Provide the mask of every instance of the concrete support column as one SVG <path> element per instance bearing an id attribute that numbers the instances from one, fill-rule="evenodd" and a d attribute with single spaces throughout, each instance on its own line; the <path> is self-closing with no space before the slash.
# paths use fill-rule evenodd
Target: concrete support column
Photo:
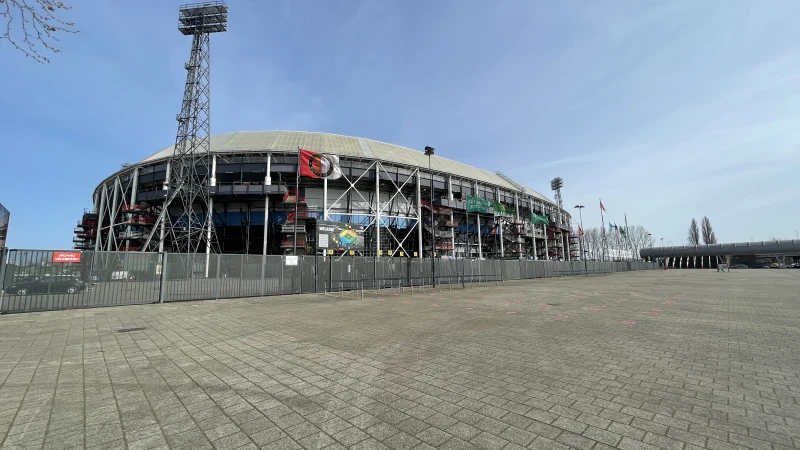
<path id="1" fill-rule="evenodd" d="M 212 248 L 212 231 L 214 226 L 213 203 L 213 197 L 209 197 L 209 201 L 207 214 L 206 247 L 206 252 L 205 277 L 207 278 L 209 274 L 210 255 Z M 209 187 L 213 187 L 216 186 L 216 178 L 217 154 L 212 154 L 211 176 L 209 179 Z M 247 245 L 249 246 L 249 234 Z M 248 218 L 248 224 L 250 219 Z"/>
<path id="2" fill-rule="evenodd" d="M 480 215 L 476 211 L 477 227 L 477 232 L 478 254 L 478 258 L 482 260 L 482 247 L 481 226 Z M 474 195 L 478 197 L 478 185 L 477 180 L 474 184 Z"/>
<path id="3" fill-rule="evenodd" d="M 376 257 L 379 257 L 381 249 L 380 246 L 380 182 L 379 184 L 380 176 L 380 163 L 376 161 L 375 166 L 375 223 L 376 253 Z"/>
<path id="4" fill-rule="evenodd" d="M 164 245 L 166 225 L 166 221 L 169 220 L 169 211 L 161 211 L 164 216 L 162 221 L 161 221 L 159 233 L 159 253 L 164 253 Z M 166 192 L 164 192 L 165 200 L 163 208 L 167 209 L 168 207 L 166 204 L 166 199 L 169 195 L 169 182 L 171 174 L 171 163 L 172 162 L 168 161 L 166 166 L 165 179 L 161 189 Z"/>
<path id="5" fill-rule="evenodd" d="M 504 216 L 499 216 L 495 213 L 495 222 L 498 226 L 499 230 L 500 256 L 500 258 L 504 258 L 504 249 L 503 228 Z M 500 202 L 499 188 L 495 188 L 495 196 L 496 202 Z"/>
<path id="6" fill-rule="evenodd" d="M 129 199 L 129 205 L 135 204 L 137 200 L 138 183 L 139 173 L 139 168 L 135 168 L 132 174 L 131 191 Z"/>
<path id="7" fill-rule="evenodd" d="M 268 234 L 269 206 L 269 194 L 265 194 L 264 219 L 263 241 L 262 248 L 262 254 L 264 257 L 267 253 L 268 243 Z M 265 180 L 264 182 L 265 186 L 271 186 L 271 154 L 267 153 L 267 163 L 266 167 Z"/>
<path id="8" fill-rule="evenodd" d="M 324 177 L 323 182 L 323 220 L 329 220 L 328 207 L 328 179 Z"/>
<path id="9" fill-rule="evenodd" d="M 418 255 L 421 259 L 423 256 L 423 223 L 421 201 L 421 172 L 418 168 L 416 176 L 416 191 L 417 213 L 417 217 L 418 221 L 417 225 L 418 241 Z"/>
<path id="10" fill-rule="evenodd" d="M 448 199 L 452 202 L 454 199 L 452 188 L 452 177 L 447 177 Z M 447 228 L 451 234 L 451 238 L 452 256 L 454 257 L 456 256 L 454 232 L 455 229 L 449 227 Z M 454 214 L 451 206 L 451 212 L 449 218 L 451 224 L 454 220 Z"/>

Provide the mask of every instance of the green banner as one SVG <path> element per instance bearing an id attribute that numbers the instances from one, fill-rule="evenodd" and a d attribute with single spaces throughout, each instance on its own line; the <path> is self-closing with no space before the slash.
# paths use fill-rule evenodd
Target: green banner
<path id="1" fill-rule="evenodd" d="M 468 195 L 466 199 L 466 210 L 468 213 L 472 212 L 485 213 L 489 212 L 490 203 L 486 200 L 482 198 L 470 196 Z"/>
<path id="2" fill-rule="evenodd" d="M 534 225 L 538 224 L 543 225 L 547 225 L 550 223 L 549 216 L 545 215 L 540 216 L 533 213 L 531 213 L 531 221 Z"/>
<path id="3" fill-rule="evenodd" d="M 494 202 L 493 207 L 494 205 L 494 214 L 497 215 L 507 216 L 512 214 L 511 210 L 506 208 L 502 203 L 498 202 Z"/>

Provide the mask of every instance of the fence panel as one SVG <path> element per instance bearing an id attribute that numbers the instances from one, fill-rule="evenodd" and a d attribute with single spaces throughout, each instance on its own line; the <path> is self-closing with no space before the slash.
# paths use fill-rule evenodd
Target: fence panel
<path id="1" fill-rule="evenodd" d="M 6 259 L 3 270 L 4 275 L 0 283 L 1 297 L 0 312 L 16 312 L 50 310 L 147 303 L 158 302 L 160 269 L 160 255 L 151 253 L 105 252 L 68 252 L 80 255 L 78 262 L 54 262 L 54 250 L 6 250 Z"/>
<path id="2" fill-rule="evenodd" d="M 521 279 L 520 266 L 520 260 L 505 260 L 500 262 L 501 263 L 503 279 L 506 280 L 517 280 Z"/>
<path id="3" fill-rule="evenodd" d="M 283 287 L 284 281 L 283 277 L 284 265 L 283 256 L 277 255 L 267 255 L 264 259 L 264 264 L 262 284 L 261 289 L 262 295 L 268 296 L 275 295 L 279 295 L 283 294 Z"/>
<path id="4" fill-rule="evenodd" d="M 365 288 L 376 288 L 371 279 L 385 279 L 376 287 L 397 287 L 400 283 L 407 285 L 412 278 L 414 285 L 431 284 L 431 259 L 344 257 L 339 259 L 319 256 L 299 256 L 296 265 L 288 265 L 287 256 L 178 254 L 170 253 L 163 256 L 155 253 L 79 251 L 80 259 L 69 263 L 53 262 L 53 250 L 24 250 L 6 249 L 0 264 L 0 312 L 15 312 L 158 302 L 162 292 L 164 301 L 172 301 L 321 292 L 327 287 L 328 291 L 359 289 L 363 280 L 369 280 Z M 621 272 L 657 269 L 656 263 L 641 261 L 604 262 L 595 261 L 462 260 L 436 259 L 434 263 L 439 284 L 455 283 L 461 274 L 473 282 L 484 279 L 474 275 L 501 276 L 506 280 L 529 279 L 580 274 L 584 272 Z M 162 276 L 165 283 L 162 290 Z"/>
<path id="5" fill-rule="evenodd" d="M 234 269 L 230 267 L 231 276 L 224 271 L 230 268 L 220 266 L 225 258 L 238 255 L 225 255 L 185 254 L 171 253 L 166 255 L 166 281 L 164 302 L 211 299 L 220 297 L 222 287 L 235 282 L 227 279 L 234 276 Z"/>

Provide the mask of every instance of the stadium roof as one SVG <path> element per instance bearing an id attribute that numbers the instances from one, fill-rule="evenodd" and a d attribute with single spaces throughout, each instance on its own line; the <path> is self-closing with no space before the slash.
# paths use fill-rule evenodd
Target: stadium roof
<path id="1" fill-rule="evenodd" d="M 276 131 L 257 131 L 255 132 L 235 132 L 215 135 L 211 136 L 211 148 L 214 153 L 262 152 L 267 151 L 296 152 L 300 148 L 321 152 L 392 162 L 426 168 L 428 164 L 428 159 L 421 150 L 416 150 L 369 139 L 316 132 Z M 519 183 L 512 182 L 507 177 L 435 155 L 430 163 L 435 171 L 448 173 L 517 191 Z M 174 146 L 170 146 L 142 160 L 139 164 L 154 161 L 172 156 Z M 523 186 L 523 193 L 554 203 L 552 200 L 533 190 Z"/>

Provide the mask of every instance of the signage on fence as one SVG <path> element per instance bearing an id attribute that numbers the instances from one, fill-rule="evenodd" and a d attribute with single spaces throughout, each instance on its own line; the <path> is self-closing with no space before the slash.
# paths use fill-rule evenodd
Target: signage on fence
<path id="1" fill-rule="evenodd" d="M 52 263 L 79 263 L 81 260 L 81 252 L 53 252 L 52 259 Z"/>
<path id="2" fill-rule="evenodd" d="M 355 255 L 355 251 L 353 250 L 349 250 L 349 254 L 350 256 L 354 256 Z"/>
<path id="3" fill-rule="evenodd" d="M 285 261 L 286 266 L 297 266 L 298 264 L 299 257 L 297 256 L 287 255 Z"/>
<path id="4" fill-rule="evenodd" d="M 488 213 L 490 205 L 489 201 L 485 199 L 468 195 L 466 199 L 466 212 L 471 212 Z"/>
<path id="5" fill-rule="evenodd" d="M 364 240 L 364 226 L 360 225 L 329 221 L 317 221 L 316 240 L 318 249 L 332 249 L 341 251 L 352 250 L 363 250 L 365 245 Z"/>

